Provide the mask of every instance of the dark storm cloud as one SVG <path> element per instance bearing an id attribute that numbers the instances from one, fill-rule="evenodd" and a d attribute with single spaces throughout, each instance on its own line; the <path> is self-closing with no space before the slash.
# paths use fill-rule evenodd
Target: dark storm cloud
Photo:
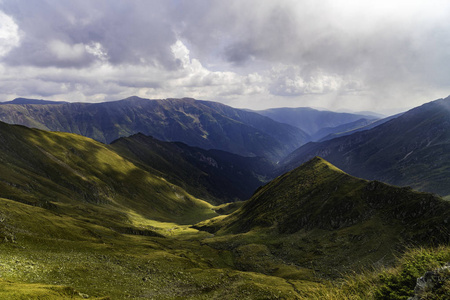
<path id="1" fill-rule="evenodd" d="M 27 73 L 27 78 L 35 84 L 32 90 L 40 92 L 39 83 L 56 94 L 93 95 L 116 98 L 117 90 L 123 89 L 121 94 L 132 93 L 148 88 L 146 92 L 171 97 L 175 94 L 220 100 L 222 94 L 246 102 L 251 95 L 261 94 L 258 99 L 288 98 L 302 105 L 308 95 L 314 95 L 315 101 L 325 95 L 324 105 L 335 105 L 349 94 L 350 99 L 364 98 L 366 103 L 388 99 L 398 99 L 400 105 L 405 106 L 406 100 L 426 97 L 445 96 L 450 90 L 450 70 L 445 67 L 449 59 L 450 28 L 448 24 L 450 5 L 445 1 L 433 0 L 425 1 L 305 0 L 282 0 L 278 1 L 240 0 L 217 1 L 209 0 L 95 0 L 62 1 L 58 0 L 0 0 L 0 21 L 14 29 L 17 24 L 18 31 L 7 33 L 4 46 L 0 45 L 0 75 L 20 91 L 24 91 L 21 74 Z M 15 21 L 1 20 L 1 11 Z"/>
<path id="2" fill-rule="evenodd" d="M 85 67 L 99 58 L 88 50 L 100 44 L 107 57 L 108 61 L 113 64 L 161 64 L 172 70 L 176 65 L 170 51 L 170 45 L 175 42 L 176 38 L 167 15 L 167 9 L 164 2 L 160 1 L 65 1 L 19 0 L 17 1 L 7 1 L 0 4 L 0 9 L 13 17 L 23 33 L 21 45 L 9 54 L 5 59 L 9 64 L 18 65 L 52 66 L 63 67 Z"/>
<path id="3" fill-rule="evenodd" d="M 449 87 L 450 69 L 442 67 L 449 58 L 450 27 L 447 22 L 449 15 L 448 5 L 443 1 L 420 2 L 416 1 L 222 1 L 199 8 L 185 3 L 186 19 L 183 34 L 193 45 L 193 52 L 203 57 L 203 61 L 213 61 L 218 57 L 229 62 L 231 67 L 249 68 L 254 62 L 261 63 L 294 65 L 300 67 L 298 75 L 304 76 L 304 80 L 311 76 L 307 72 L 315 73 L 320 72 L 333 76 L 341 76 L 344 80 L 344 86 L 352 85 L 352 81 L 359 80 L 363 82 L 363 87 L 373 93 L 379 93 L 387 97 L 401 90 L 406 91 L 419 88 L 432 90 Z M 281 84 L 278 88 L 270 88 L 284 95 Z M 305 94 L 299 89 L 295 94 Z M 207 32 L 200 28 L 208 28 Z M 285 94 L 292 94 L 287 90 Z"/>

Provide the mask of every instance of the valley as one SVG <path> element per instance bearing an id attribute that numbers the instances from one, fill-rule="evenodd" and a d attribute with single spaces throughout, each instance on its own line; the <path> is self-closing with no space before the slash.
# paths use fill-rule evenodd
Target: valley
<path id="1" fill-rule="evenodd" d="M 429 271 L 443 272 L 443 282 L 429 293 L 436 299 L 443 299 L 450 294 L 449 278 L 443 266 L 450 261 L 450 188 L 449 129 L 449 98 L 434 101 L 371 127 L 378 118 L 362 121 L 359 115 L 349 116 L 339 124 L 324 124 L 314 131 L 329 134 L 369 125 L 368 129 L 320 142 L 310 142 L 314 133 L 255 113 L 212 102 L 189 99 L 150 100 L 133 97 L 110 103 L 88 104 L 19 99 L 0 105 L 0 133 L 0 299 L 226 299 L 407 299 L 413 296 L 416 279 Z"/>

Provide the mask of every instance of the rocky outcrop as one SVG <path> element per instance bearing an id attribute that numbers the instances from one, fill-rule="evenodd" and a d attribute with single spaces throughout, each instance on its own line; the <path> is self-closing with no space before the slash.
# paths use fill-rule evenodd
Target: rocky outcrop
<path id="1" fill-rule="evenodd" d="M 450 263 L 448 263 L 442 267 L 432 271 L 427 271 L 422 277 L 418 278 L 414 291 L 414 296 L 409 298 L 408 300 L 438 299 L 450 299 Z"/>

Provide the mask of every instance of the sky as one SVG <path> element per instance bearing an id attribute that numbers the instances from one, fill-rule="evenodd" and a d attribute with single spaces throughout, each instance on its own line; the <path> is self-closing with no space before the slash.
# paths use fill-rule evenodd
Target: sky
<path id="1" fill-rule="evenodd" d="M 369 111 L 391 114 L 440 98 L 446 98 L 450 93 L 450 1 L 350 0 L 219 0 L 0 0 L 0 102 L 20 97 L 76 102 L 99 102 L 123 99 L 134 95 L 145 98 L 158 99 L 188 97 L 219 102 L 239 108 L 264 109 L 274 107 L 314 107 L 332 110 Z"/>

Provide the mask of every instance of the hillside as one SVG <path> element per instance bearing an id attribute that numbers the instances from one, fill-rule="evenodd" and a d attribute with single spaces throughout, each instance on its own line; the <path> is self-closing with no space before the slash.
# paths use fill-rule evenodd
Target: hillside
<path id="1" fill-rule="evenodd" d="M 177 141 L 205 149 L 218 149 L 245 156 L 263 156 L 272 160 L 276 161 L 297 148 L 308 140 L 308 135 L 301 130 L 292 126 L 276 122 L 269 118 L 253 113 L 232 108 L 222 104 L 185 98 L 178 99 L 153 100 L 131 97 L 123 100 L 101 103 L 65 103 L 49 104 L 45 101 L 29 100 L 29 105 L 26 100 L 21 99 L 0 105 L 0 121 L 12 124 L 18 124 L 45 130 L 68 132 L 83 135 L 104 143 L 109 143 L 121 137 L 129 136 L 140 132 L 164 141 Z"/>
<path id="2" fill-rule="evenodd" d="M 150 172 L 158 173 L 172 183 L 176 184 L 197 197 L 215 203 L 249 199 L 255 190 L 268 180 L 268 174 L 273 170 L 273 165 L 263 158 L 257 157 L 244 157 L 223 151 L 217 150 L 205 150 L 187 145 L 179 142 L 163 142 L 139 133 L 130 137 L 119 139 L 110 144 L 110 148 L 144 168 L 151 168 Z"/>
<path id="3" fill-rule="evenodd" d="M 291 125 L 301 129 L 310 135 L 314 141 L 319 140 L 329 134 L 342 132 L 342 127 L 333 130 L 334 127 L 345 126 L 345 131 L 355 129 L 374 121 L 379 118 L 371 115 L 347 113 L 341 113 L 329 111 L 316 110 L 316 109 L 304 107 L 299 107 L 297 108 L 274 108 L 265 110 L 255 111 L 259 114 L 269 117 L 273 120 Z M 361 119 L 366 120 L 365 123 L 361 123 Z"/>
<path id="4" fill-rule="evenodd" d="M 316 156 L 321 156 L 351 175 L 368 179 L 374 179 L 400 186 L 410 186 L 418 190 L 436 193 L 443 196 L 450 195 L 450 186 L 449 182 L 450 174 L 450 98 L 433 101 L 413 109 L 396 118 L 369 130 L 318 143 L 309 143 L 296 150 L 280 163 L 281 168 L 279 174 L 291 169 Z"/>
<path id="5" fill-rule="evenodd" d="M 43 131 L 0 122 L 0 298 L 5 299 L 162 299 L 328 299 L 322 294 L 342 293 L 329 284 L 346 273 L 373 266 L 389 266 L 394 263 L 394 255 L 402 252 L 408 246 L 448 243 L 449 203 L 431 195 L 354 178 L 318 158 L 260 188 L 249 201 L 215 207 L 193 196 L 169 180 L 177 180 L 193 191 L 208 191 L 208 184 L 188 180 L 188 174 L 219 179 L 223 176 L 237 176 L 229 180 L 241 180 L 241 174 L 251 181 L 252 175 L 246 172 L 252 168 L 262 175 L 266 165 L 260 158 L 246 158 L 219 151 L 208 151 L 190 147 L 184 144 L 162 142 L 140 134 L 106 145 L 78 135 Z M 214 173 L 207 166 L 215 166 L 223 166 L 223 173 Z M 195 227 L 217 232 L 213 235 L 190 226 L 200 221 L 204 221 Z M 370 289 L 383 286 L 379 279 Z M 418 272 L 432 265 L 423 264 Z M 217 216 L 214 210 L 219 212 L 227 215 Z M 222 190 L 209 182 L 215 190 Z"/>
<path id="6" fill-rule="evenodd" d="M 143 217 L 164 221 L 171 221 L 182 222 L 187 214 L 197 214 L 200 219 L 204 213 L 206 218 L 211 215 L 210 205 L 190 195 L 182 189 L 146 171 L 109 149 L 105 145 L 88 138 L 68 133 L 48 132 L 0 122 L 0 197 L 36 206 L 43 207 L 57 208 L 61 205 L 69 205 L 74 206 L 85 204 L 105 206 L 113 212 L 120 212 L 123 216 L 119 219 L 126 219 L 128 212 L 137 211 Z"/>
<path id="7" fill-rule="evenodd" d="M 84 137 L 68 133 L 48 132 L 0 122 L 0 274 L 0 298 L 5 299 L 113 299 L 180 298 L 189 299 L 227 297 L 245 298 L 247 294 L 270 297 L 295 293 L 294 288 L 282 279 L 259 274 L 247 274 L 234 268 L 233 255 L 228 251 L 218 250 L 200 243 L 201 239 L 208 235 L 189 228 L 190 224 L 216 216 L 211 205 L 190 195 L 181 188 L 153 174 L 151 170 L 122 157 L 108 146 Z"/>
<path id="8" fill-rule="evenodd" d="M 447 244 L 450 240 L 450 202 L 435 196 L 389 185 L 376 181 L 369 181 L 352 177 L 320 158 L 316 157 L 299 167 L 275 179 L 257 191 L 254 196 L 235 212 L 224 218 L 220 217 L 200 223 L 197 228 L 216 233 L 219 237 L 208 240 L 208 244 L 217 247 L 233 247 L 238 251 L 239 247 L 250 244 L 264 245 L 269 253 L 277 258 L 304 268 L 313 268 L 324 276 L 337 276 L 336 271 L 353 270 L 363 266 L 391 264 L 395 255 L 410 245 L 424 245 Z"/>

